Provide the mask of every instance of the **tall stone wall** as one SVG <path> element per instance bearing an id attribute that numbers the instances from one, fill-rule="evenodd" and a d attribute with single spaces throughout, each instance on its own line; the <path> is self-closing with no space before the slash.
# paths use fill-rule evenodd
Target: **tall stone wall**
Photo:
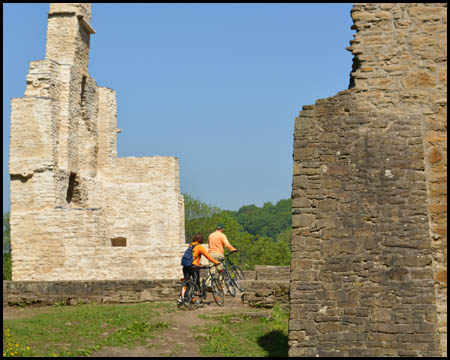
<path id="1" fill-rule="evenodd" d="M 91 6 L 87 3 L 50 3 L 45 60 L 31 61 L 24 98 L 11 100 L 11 126 L 9 171 L 11 178 L 11 243 L 13 280 L 110 280 L 133 279 L 178 279 L 182 274 L 179 262 L 184 250 L 184 202 L 180 193 L 178 159 L 174 157 L 118 158 L 116 149 L 117 127 L 116 95 L 114 90 L 98 86 L 88 70 L 90 35 L 95 33 L 90 24 Z"/>
<path id="2" fill-rule="evenodd" d="M 446 44 L 447 40 L 446 4 L 379 4 L 355 4 L 351 12 L 356 33 L 348 49 L 354 56 L 349 88 L 330 98 L 317 100 L 315 105 L 305 105 L 295 123 L 294 137 L 293 216 L 289 336 L 289 356 L 446 356 L 446 291 L 447 287 L 446 272 L 447 253 L 446 246 L 447 64 Z"/>

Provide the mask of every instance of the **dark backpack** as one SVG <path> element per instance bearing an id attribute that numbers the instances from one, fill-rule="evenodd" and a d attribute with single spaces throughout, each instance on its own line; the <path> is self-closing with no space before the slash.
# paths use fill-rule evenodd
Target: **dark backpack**
<path id="1" fill-rule="evenodd" d="M 186 250 L 181 260 L 181 265 L 189 267 L 190 265 L 191 267 L 194 259 L 193 256 L 193 249 L 199 244 L 197 244 L 193 246 L 190 245 Z"/>

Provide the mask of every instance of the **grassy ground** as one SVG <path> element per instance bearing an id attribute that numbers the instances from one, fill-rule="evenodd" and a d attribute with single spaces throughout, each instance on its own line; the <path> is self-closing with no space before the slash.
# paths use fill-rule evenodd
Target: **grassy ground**
<path id="1" fill-rule="evenodd" d="M 28 319 L 3 320 L 4 335 L 3 356 L 86 356 L 104 346 L 131 346 L 142 343 L 147 338 L 168 327 L 169 323 L 159 320 L 160 310 L 169 307 L 176 307 L 171 304 L 135 304 L 131 305 L 84 305 L 55 307 L 51 312 L 36 315 Z"/>
<path id="2" fill-rule="evenodd" d="M 208 334 L 205 336 L 199 335 L 198 338 L 202 344 L 200 348 L 201 354 L 208 357 L 212 356 L 233 357 L 288 357 L 288 324 L 289 314 L 276 305 L 270 319 L 262 318 L 256 320 L 244 315 L 237 316 L 232 314 L 206 317 L 213 321 L 209 325 L 196 327 L 196 331 L 201 334 Z"/>
<path id="3" fill-rule="evenodd" d="M 31 317 L 3 321 L 4 336 L 3 341 L 3 356 L 43 356 L 47 357 L 58 356 L 88 356 L 103 348 L 111 347 L 132 348 L 139 345 L 156 346 L 147 340 L 154 338 L 176 324 L 169 324 L 166 314 L 180 311 L 172 301 L 171 303 L 148 303 L 142 304 L 54 306 L 50 311 L 37 314 Z M 246 315 L 227 314 L 215 315 L 196 315 L 202 320 L 200 325 L 192 327 L 201 355 L 206 357 L 215 356 L 276 357 L 288 357 L 288 313 L 275 306 L 270 319 L 265 318 L 253 319 Z M 177 354 L 177 349 L 171 349 L 173 354 Z M 194 311 L 187 313 L 194 315 Z"/>

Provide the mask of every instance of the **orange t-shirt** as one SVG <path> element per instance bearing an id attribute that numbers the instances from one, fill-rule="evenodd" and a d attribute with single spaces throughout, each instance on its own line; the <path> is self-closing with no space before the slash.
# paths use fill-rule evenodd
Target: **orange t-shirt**
<path id="1" fill-rule="evenodd" d="M 197 266 L 201 266 L 200 263 L 200 259 L 202 255 L 206 257 L 207 259 L 215 264 L 219 264 L 219 261 L 218 261 L 212 257 L 204 247 L 196 241 L 196 242 L 191 243 L 190 246 L 196 246 L 193 250 L 193 257 L 194 259 L 192 265 Z"/>
<path id="2" fill-rule="evenodd" d="M 229 242 L 225 234 L 218 230 L 216 230 L 216 231 L 210 234 L 209 237 L 209 252 L 212 253 L 214 252 L 224 254 L 224 246 L 228 248 L 231 252 L 232 251 L 236 250 Z"/>

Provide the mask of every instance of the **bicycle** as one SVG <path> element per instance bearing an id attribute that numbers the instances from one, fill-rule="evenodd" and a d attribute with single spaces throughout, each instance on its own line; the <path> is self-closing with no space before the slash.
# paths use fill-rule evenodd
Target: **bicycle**
<path id="1" fill-rule="evenodd" d="M 224 297 L 225 297 L 222 285 L 221 285 L 219 280 L 213 272 L 211 272 L 212 265 L 208 265 L 206 266 L 201 266 L 200 269 L 208 269 L 208 274 L 206 279 L 202 279 L 200 287 L 197 284 L 197 275 L 194 275 L 193 279 L 186 280 L 182 279 L 181 294 L 180 293 L 181 300 L 178 304 L 179 308 L 183 304 L 190 310 L 194 310 L 200 306 L 206 298 L 208 290 L 208 286 L 206 284 L 206 280 L 209 280 L 211 285 L 211 290 L 213 297 L 214 301 L 220 306 L 224 306 Z"/>
<path id="2" fill-rule="evenodd" d="M 223 267 L 223 271 L 222 271 L 220 276 L 229 294 L 234 297 L 236 296 L 236 290 L 237 286 L 234 282 L 234 280 L 231 276 L 224 264 L 225 259 L 218 260 L 222 263 Z"/>
<path id="3" fill-rule="evenodd" d="M 239 280 L 245 280 L 245 275 L 241 268 L 238 266 L 233 264 L 229 257 L 233 252 L 232 253 L 228 253 L 225 257 L 224 267 L 227 271 L 233 284 L 239 291 L 243 292 L 243 289 L 239 283 Z"/>

